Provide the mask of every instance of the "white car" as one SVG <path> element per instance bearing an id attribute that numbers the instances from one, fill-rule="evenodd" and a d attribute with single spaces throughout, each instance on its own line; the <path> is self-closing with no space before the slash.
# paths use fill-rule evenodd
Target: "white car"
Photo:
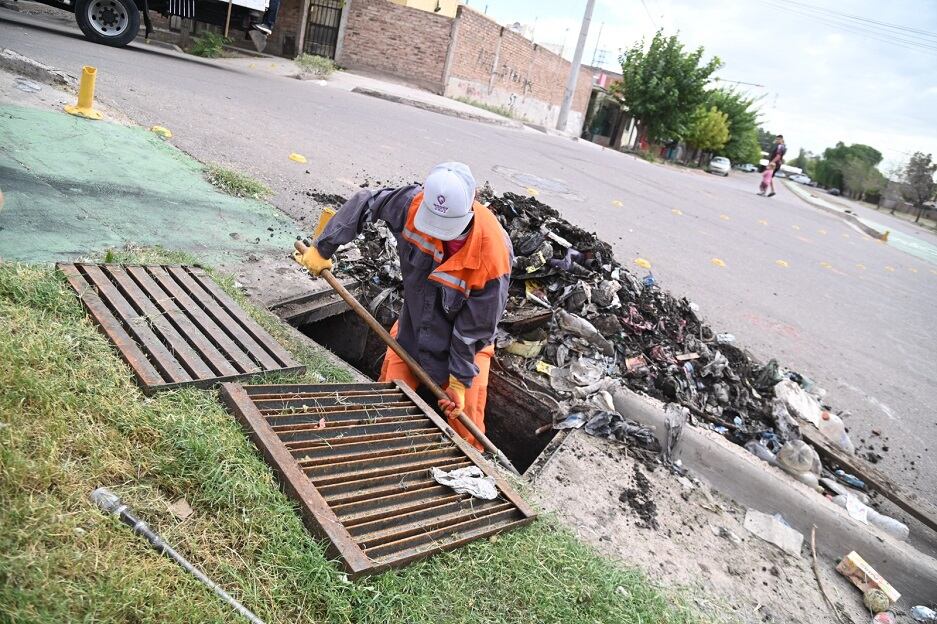
<path id="1" fill-rule="evenodd" d="M 745 163 L 738 166 L 737 168 L 741 171 L 750 173 L 751 172 L 755 172 L 759 169 L 753 164 L 749 163 Z"/>
<path id="2" fill-rule="evenodd" d="M 803 174 L 797 174 L 790 177 L 790 180 L 802 184 L 809 185 L 811 182 L 811 178 Z"/>
<path id="3" fill-rule="evenodd" d="M 722 177 L 728 176 L 731 169 L 731 163 L 728 158 L 716 156 L 718 157 L 713 157 L 708 166 L 708 170 L 709 172 L 718 174 L 724 176 Z"/>

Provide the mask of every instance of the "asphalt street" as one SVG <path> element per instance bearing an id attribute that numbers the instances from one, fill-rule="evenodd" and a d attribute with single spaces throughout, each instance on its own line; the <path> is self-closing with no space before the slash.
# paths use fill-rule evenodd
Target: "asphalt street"
<path id="1" fill-rule="evenodd" d="M 733 172 L 728 178 L 645 162 L 583 142 L 467 121 L 279 75 L 274 65 L 288 61 L 259 59 L 255 63 L 209 62 L 139 44 L 119 50 L 87 42 L 73 29 L 0 10 L 0 45 L 76 75 L 84 63 L 98 67 L 97 95 L 141 125 L 161 124 L 173 130 L 172 143 L 202 161 L 227 165 L 265 180 L 277 193 L 273 203 L 294 217 L 313 215 L 307 190 L 351 194 L 361 183 L 419 181 L 436 162 L 458 159 L 469 164 L 480 181 L 488 181 L 496 191 L 534 192 L 573 221 L 611 242 L 619 259 L 641 273 L 632 260 L 646 258 L 661 286 L 697 302 L 714 329 L 734 333 L 740 343 L 763 361 L 773 357 L 826 387 L 830 404 L 851 414 L 845 418 L 854 442 L 865 452 L 871 449 L 883 456 L 878 466 L 937 503 L 937 400 L 937 333 L 932 330 L 937 304 L 937 267 L 860 233 L 836 217 L 813 208 L 782 188 L 771 200 L 756 196 L 758 175 Z M 902 230 L 937 244 L 937 238 L 900 224 Z M 293 151 L 308 157 L 303 166 L 287 159 Z"/>

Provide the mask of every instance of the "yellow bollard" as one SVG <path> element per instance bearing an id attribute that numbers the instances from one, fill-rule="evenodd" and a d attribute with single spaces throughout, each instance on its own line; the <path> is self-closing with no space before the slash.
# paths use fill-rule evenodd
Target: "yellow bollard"
<path id="1" fill-rule="evenodd" d="M 96 74 L 96 67 L 84 66 L 82 72 L 79 87 L 78 100 L 77 105 L 68 105 L 64 107 L 65 111 L 70 114 L 96 120 L 102 119 L 103 115 L 99 112 L 93 109 L 93 104 Z"/>
<path id="2" fill-rule="evenodd" d="M 889 236 L 890 234 L 890 230 L 887 230 L 882 234 L 881 239 L 884 242 L 888 242 Z"/>

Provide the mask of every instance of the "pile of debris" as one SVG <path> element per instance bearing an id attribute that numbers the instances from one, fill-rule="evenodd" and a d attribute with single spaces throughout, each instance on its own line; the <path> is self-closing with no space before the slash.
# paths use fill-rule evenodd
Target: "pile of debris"
<path id="1" fill-rule="evenodd" d="M 556 210 L 534 198 L 510 193 L 496 196 L 487 186 L 479 196 L 498 217 L 511 239 L 516 257 L 508 306 L 496 336 L 497 365 L 521 378 L 529 389 L 555 397 L 558 407 L 554 416 L 554 428 L 584 427 L 588 433 L 663 452 L 652 433 L 620 417 L 611 402 L 613 391 L 622 385 L 681 408 L 684 420 L 711 429 L 816 487 L 822 476 L 838 477 L 830 472 L 823 473 L 812 449 L 806 460 L 799 445 L 798 418 L 815 423 L 831 442 L 850 454 L 854 451 L 839 417 L 820 402 L 826 392 L 802 374 L 782 369 L 774 359 L 762 366 L 736 344 L 733 335 L 716 333 L 702 321 L 698 305 L 664 291 L 650 272 L 639 277 L 616 260 L 608 243 L 561 218 Z M 400 273 L 393 236 L 384 225 L 369 225 L 361 238 L 339 251 L 338 271 L 364 282 L 364 293 L 378 319 L 388 324 L 396 318 L 402 301 Z"/>

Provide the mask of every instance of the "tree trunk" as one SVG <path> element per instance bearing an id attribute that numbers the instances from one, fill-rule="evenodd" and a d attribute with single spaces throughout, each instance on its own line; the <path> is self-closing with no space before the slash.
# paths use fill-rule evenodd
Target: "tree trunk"
<path id="1" fill-rule="evenodd" d="M 923 204 L 922 205 L 918 207 L 918 212 L 914 223 L 918 223 L 920 219 L 923 214 L 925 207 Z"/>

